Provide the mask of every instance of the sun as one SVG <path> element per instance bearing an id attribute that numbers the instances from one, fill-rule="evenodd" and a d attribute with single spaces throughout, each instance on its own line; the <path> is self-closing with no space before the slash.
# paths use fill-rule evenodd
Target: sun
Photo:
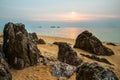
<path id="1" fill-rule="evenodd" d="M 76 15 L 76 12 L 72 11 L 71 13 L 72 15 Z"/>
<path id="2" fill-rule="evenodd" d="M 77 12 L 71 12 L 70 15 L 70 17 L 74 19 L 75 18 L 77 17 Z"/>
<path id="3" fill-rule="evenodd" d="M 78 13 L 73 11 L 71 12 L 69 12 L 67 16 L 68 20 L 73 21 L 77 20 L 78 18 Z"/>

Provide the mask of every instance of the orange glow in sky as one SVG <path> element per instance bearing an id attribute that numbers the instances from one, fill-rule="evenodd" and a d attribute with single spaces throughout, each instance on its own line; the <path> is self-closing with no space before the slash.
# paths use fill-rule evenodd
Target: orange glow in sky
<path id="1" fill-rule="evenodd" d="M 39 14 L 31 18 L 33 19 L 30 20 L 38 21 L 42 21 L 40 20 L 47 21 L 67 21 L 71 22 L 80 21 L 86 21 L 95 20 L 103 18 L 113 18 L 120 17 L 120 16 L 109 15 L 105 15 L 93 14 L 84 14 L 78 13 L 74 11 L 72 11 L 67 13 L 63 13 L 49 14 L 50 15 L 46 14 L 41 14 L 43 15 Z"/>
<path id="2" fill-rule="evenodd" d="M 93 19 L 91 17 L 91 19 L 85 15 L 83 14 L 81 14 L 73 11 L 69 13 L 63 15 L 63 19 L 66 21 L 85 21 Z"/>
<path id="3" fill-rule="evenodd" d="M 47 21 L 45 20 L 50 21 L 85 21 L 93 19 L 91 18 L 90 18 L 86 15 L 77 13 L 77 12 L 72 11 L 72 12 L 65 13 L 57 14 L 44 15 L 40 16 L 42 15 L 38 15 L 32 18 L 32 20 L 38 21 L 43 20 Z"/>

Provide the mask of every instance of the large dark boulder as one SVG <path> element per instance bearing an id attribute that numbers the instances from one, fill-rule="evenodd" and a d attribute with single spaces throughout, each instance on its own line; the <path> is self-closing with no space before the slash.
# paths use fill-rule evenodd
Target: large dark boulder
<path id="1" fill-rule="evenodd" d="M 77 68 L 76 73 L 76 80 L 118 80 L 118 79 L 114 72 L 110 70 L 103 67 L 97 63 L 85 63 L 83 64 Z"/>
<path id="2" fill-rule="evenodd" d="M 77 55 L 77 54 L 67 43 L 63 42 L 55 42 L 57 43 L 53 43 L 59 46 L 58 59 L 59 61 L 64 62 L 68 64 L 76 66 L 80 65 L 82 61 Z"/>
<path id="3" fill-rule="evenodd" d="M 12 80 L 12 74 L 10 72 L 8 65 L 3 56 L 1 52 L 0 53 L 0 80 Z"/>
<path id="4" fill-rule="evenodd" d="M 102 43 L 99 39 L 92 35 L 93 34 L 87 31 L 85 31 L 83 32 L 79 35 L 78 36 L 75 43 L 74 48 L 79 48 L 92 53 L 98 55 L 113 55 L 114 54 L 112 50 L 102 45 Z"/>
<path id="5" fill-rule="evenodd" d="M 37 47 L 35 43 L 33 42 L 33 38 L 31 38 L 31 34 L 30 36 L 25 28 L 25 25 L 20 23 L 18 24 L 11 23 L 7 23 L 4 28 L 3 35 L 4 42 L 3 45 L 3 51 L 5 54 L 6 59 L 7 57 L 7 61 L 13 68 L 20 69 L 24 69 L 22 68 L 27 67 L 32 65 L 36 65 L 38 63 L 40 52 Z"/>

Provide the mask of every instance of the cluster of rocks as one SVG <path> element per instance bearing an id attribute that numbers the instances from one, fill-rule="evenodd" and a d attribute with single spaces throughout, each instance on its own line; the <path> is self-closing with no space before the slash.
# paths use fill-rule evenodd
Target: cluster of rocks
<path id="1" fill-rule="evenodd" d="M 39 62 L 39 58 L 41 54 L 38 48 L 37 47 L 37 43 L 36 45 L 37 39 L 37 37 L 35 33 L 29 34 L 25 28 L 25 25 L 21 23 L 17 24 L 11 23 L 10 22 L 6 24 L 3 31 L 3 45 L 0 46 L 0 80 L 12 80 L 12 76 L 9 69 L 9 66 L 15 69 L 22 69 L 29 66 L 37 65 Z"/>
<path id="2" fill-rule="evenodd" d="M 78 36 L 75 43 L 74 48 L 79 48 L 94 54 L 99 55 L 109 55 L 107 56 L 112 55 L 114 54 L 112 50 L 102 45 L 102 43 L 99 39 L 92 35 L 93 34 L 87 31 L 82 32 L 79 36 L 78 34 Z"/>
<path id="3" fill-rule="evenodd" d="M 9 65 L 13 68 L 18 69 L 22 69 L 26 67 L 36 65 L 40 62 L 39 59 L 40 57 L 42 60 L 42 62 L 45 66 L 48 62 L 52 61 L 53 63 L 51 66 L 51 72 L 52 74 L 60 79 L 65 77 L 66 79 L 72 76 L 74 73 L 76 71 L 76 80 L 118 80 L 118 79 L 115 74 L 111 70 L 103 68 L 103 67 L 96 63 L 84 63 L 81 65 L 82 61 L 83 62 L 81 58 L 77 56 L 77 53 L 72 49 L 70 45 L 64 42 L 59 42 L 53 43 L 57 45 L 58 45 L 59 49 L 58 54 L 58 60 L 56 59 L 50 58 L 43 56 L 37 47 L 37 44 L 45 44 L 45 41 L 42 39 L 38 39 L 36 33 L 28 33 L 26 29 L 25 30 L 25 25 L 20 23 L 18 24 L 11 23 L 7 23 L 4 28 L 3 35 L 3 45 L 4 46 L 0 45 L 0 80 L 12 80 L 12 76 L 9 69 Z M 80 34 L 76 40 L 76 43 L 74 47 L 78 48 L 91 52 L 95 54 L 107 55 L 111 55 L 113 54 L 112 50 L 109 49 L 102 45 L 102 44 L 96 37 L 92 36 L 92 33 L 90 33 L 87 31 L 86 31 L 81 34 Z M 99 59 L 96 57 L 92 56 L 92 58 Z M 75 71 L 75 67 L 77 67 L 77 68 Z M 84 56 L 86 56 L 85 54 Z"/>
<path id="4" fill-rule="evenodd" d="M 18 24 L 9 23 L 5 25 L 3 33 L 4 33 L 3 38 L 4 42 L 3 43 L 3 51 L 5 55 L 6 59 L 7 57 L 7 62 L 14 68 L 18 69 L 22 69 L 29 66 L 36 65 L 38 63 L 39 59 L 40 52 L 39 49 L 38 50 L 36 43 L 35 45 L 33 34 L 29 34 L 25 28 L 25 25 L 20 23 Z"/>
<path id="5" fill-rule="evenodd" d="M 106 58 L 101 58 L 95 55 L 90 55 L 92 56 L 84 54 L 81 53 L 80 55 L 84 56 L 91 59 L 101 62 L 103 62 L 110 65 L 114 65 L 113 64 L 109 62 Z"/>
<path id="6" fill-rule="evenodd" d="M 53 43 L 59 46 L 58 56 L 58 60 L 65 63 L 75 66 L 77 66 L 81 64 L 82 63 L 82 59 L 81 58 L 77 56 L 77 54 L 67 43 L 63 42 L 56 42 L 58 43 Z"/>
<path id="7" fill-rule="evenodd" d="M 81 58 L 78 57 L 76 52 L 70 47 L 70 45 L 64 42 L 55 42 L 54 44 L 58 45 L 59 49 L 58 54 L 58 60 L 62 62 L 66 63 L 70 65 L 77 66 L 76 73 L 76 80 L 109 80 L 113 79 L 114 80 L 118 80 L 118 79 L 114 72 L 110 70 L 103 67 L 97 63 L 83 63 L 81 66 L 82 61 Z M 90 39 L 90 43 L 89 44 L 89 40 L 84 42 L 85 39 L 86 41 L 86 38 L 82 38 L 83 40 L 83 45 L 86 44 L 86 46 L 83 46 L 87 49 L 93 49 L 91 50 L 98 48 L 97 50 L 98 50 L 98 54 L 97 51 L 95 50 L 93 51 L 96 51 L 94 54 L 107 55 L 111 55 L 113 54 L 112 50 L 109 49 L 102 45 L 102 44 L 96 37 L 92 40 L 93 39 Z M 63 69 L 64 71 L 61 70 L 61 66 L 62 66 L 64 65 L 58 64 L 56 64 L 52 66 L 52 71 L 53 71 L 52 73 L 53 75 L 59 77 L 57 76 L 62 77 L 68 77 L 64 75 L 65 76 L 61 76 L 65 73 L 63 72 L 66 71 L 66 68 Z M 88 55 L 80 54 L 82 55 L 89 58 L 102 62 L 112 65 L 108 60 L 104 58 L 100 58 L 94 55 L 90 56 Z M 89 32 L 84 31 L 86 32 L 84 33 L 88 33 L 90 36 Z M 99 46 L 95 46 L 97 45 L 97 42 Z M 99 52 L 100 50 L 104 50 L 100 52 Z M 109 52 L 108 54 L 105 52 Z M 77 42 L 80 43 L 80 42 L 81 41 Z M 65 67 L 65 65 L 63 66 Z M 68 68 L 70 69 L 72 68 Z M 72 70 L 68 70 L 70 71 Z M 89 46 L 91 47 L 88 47 Z"/>
<path id="8" fill-rule="evenodd" d="M 85 62 L 87 63 L 84 63 L 78 67 L 77 66 L 76 73 L 76 80 L 118 80 L 118 79 L 114 72 L 109 69 L 104 68 L 100 65 L 99 64 L 94 62 L 95 63 L 91 63 Z"/>

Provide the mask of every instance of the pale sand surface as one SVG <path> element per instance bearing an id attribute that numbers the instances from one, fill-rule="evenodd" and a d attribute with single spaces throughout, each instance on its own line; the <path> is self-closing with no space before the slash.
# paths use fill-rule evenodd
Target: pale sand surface
<path id="1" fill-rule="evenodd" d="M 26 68 L 22 70 L 17 70 L 11 69 L 12 74 L 13 76 L 13 80 L 57 80 L 57 78 L 51 75 L 50 70 L 50 65 L 45 66 L 41 64 L 39 64 L 39 65 Z M 38 47 L 43 55 L 48 57 L 52 57 L 57 58 L 58 48 L 58 46 L 53 44 L 55 42 L 66 42 L 72 45 L 71 46 L 72 48 L 75 42 L 75 40 L 73 39 L 69 39 L 56 37 L 44 36 L 38 36 L 38 38 L 41 38 L 45 40 L 46 44 L 39 44 Z M 104 45 L 110 48 L 114 51 L 115 55 L 109 56 L 101 56 L 99 57 L 103 57 L 107 59 L 113 64 L 114 64 L 114 66 L 110 65 L 100 62 L 97 63 L 101 64 L 103 66 L 112 70 L 116 73 L 120 80 L 120 47 L 119 45 L 117 46 L 106 45 L 104 42 Z M 96 62 L 98 62 L 91 59 L 81 56 L 80 53 L 91 55 L 89 52 L 84 51 L 80 49 L 73 49 L 77 52 L 78 56 L 82 58 L 84 62 Z M 69 79 L 70 80 L 75 80 L 75 74 Z M 0 39 L 1 42 L 3 40 L 1 39 Z"/>

